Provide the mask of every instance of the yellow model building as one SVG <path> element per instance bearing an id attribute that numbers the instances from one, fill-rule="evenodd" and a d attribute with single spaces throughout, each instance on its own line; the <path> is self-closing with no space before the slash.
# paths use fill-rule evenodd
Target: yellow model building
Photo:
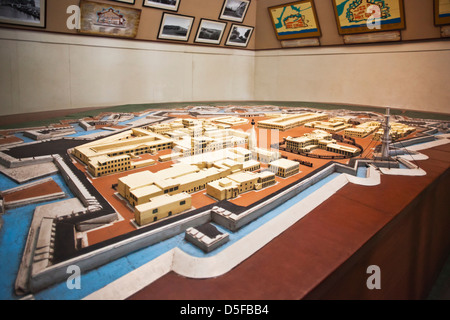
<path id="1" fill-rule="evenodd" d="M 346 120 L 342 118 L 333 118 L 328 121 L 317 121 L 306 123 L 305 126 L 306 127 L 314 128 L 327 131 L 327 132 L 334 133 L 341 131 L 348 128 L 350 128 L 353 126 L 350 124 L 346 123 Z"/>
<path id="2" fill-rule="evenodd" d="M 265 163 L 269 163 L 270 162 L 278 159 L 281 158 L 281 154 L 279 151 L 266 149 L 262 148 L 256 147 L 251 150 L 252 154 L 252 159 L 258 161 Z"/>
<path id="3" fill-rule="evenodd" d="M 118 179 L 117 192 L 133 206 L 144 204 L 154 197 L 164 194 L 172 195 L 184 192 L 189 193 L 196 192 L 205 188 L 207 183 L 230 175 L 232 171 L 230 167 L 213 167 L 200 169 L 197 165 L 182 164 L 176 164 L 169 168 L 153 173 L 149 171 L 145 171 L 129 175 Z"/>
<path id="4" fill-rule="evenodd" d="M 133 169 L 151 164 L 156 161 L 149 159 L 143 161 L 137 157 L 142 154 L 157 152 L 161 150 L 169 149 L 173 147 L 173 140 L 159 134 L 143 129 L 136 128 L 105 138 L 73 148 L 73 155 L 87 165 L 88 171 L 92 176 L 96 177 L 104 175 Z"/>
<path id="5" fill-rule="evenodd" d="M 148 131 L 149 130 L 156 133 L 161 134 L 171 131 L 184 128 L 183 124 L 182 123 L 177 121 L 174 121 L 170 123 L 164 123 L 152 125 L 148 127 Z"/>
<path id="6" fill-rule="evenodd" d="M 269 171 L 265 171 L 261 173 L 241 172 L 230 175 L 229 176 L 207 184 L 206 190 L 208 195 L 218 200 L 226 200 L 236 198 L 240 194 L 254 190 L 258 190 L 272 185 L 276 183 L 274 173 Z"/>
<path id="7" fill-rule="evenodd" d="M 332 134 L 322 130 L 315 130 L 311 133 L 307 133 L 300 137 L 290 137 L 290 136 L 286 138 L 286 150 L 296 151 L 309 152 L 317 148 L 322 147 L 324 150 L 329 143 L 335 143 L 336 141 L 332 139 Z"/>
<path id="8" fill-rule="evenodd" d="M 238 117 L 230 116 L 226 116 L 222 117 L 211 119 L 212 122 L 217 122 L 215 123 L 223 124 L 231 126 L 233 126 L 246 124 L 250 121 L 247 119 Z"/>
<path id="9" fill-rule="evenodd" d="M 389 132 L 392 140 L 396 140 L 407 136 L 412 133 L 416 130 L 416 128 L 400 123 L 391 123 Z M 384 133 L 384 131 L 382 128 L 375 132 L 374 136 L 374 140 L 380 140 Z"/>
<path id="10" fill-rule="evenodd" d="M 277 117 L 271 118 L 273 119 L 263 120 L 258 122 L 258 127 L 261 128 L 277 130 L 281 131 L 285 131 L 305 124 L 314 121 L 326 120 L 329 117 L 325 114 L 315 113 L 305 113 L 301 114 L 283 114 Z"/>
<path id="11" fill-rule="evenodd" d="M 296 174 L 299 173 L 299 164 L 298 162 L 286 159 L 279 159 L 269 163 L 269 170 L 276 174 L 278 176 L 285 178 Z"/>
<path id="12" fill-rule="evenodd" d="M 167 195 L 167 194 L 154 197 L 144 204 L 136 206 L 134 211 L 135 219 L 136 223 L 141 226 L 145 225 L 182 212 L 191 209 L 191 196 L 185 192 L 174 195 Z"/>
<path id="13" fill-rule="evenodd" d="M 381 123 L 374 121 L 371 121 L 358 125 L 354 128 L 351 128 L 345 129 L 344 134 L 345 136 L 363 138 L 373 133 L 381 127 Z"/>
<path id="14" fill-rule="evenodd" d="M 286 137 L 286 151 L 292 151 L 309 152 L 313 150 L 319 148 L 331 152 L 336 153 L 350 157 L 353 157 L 358 155 L 360 151 L 358 148 L 345 145 L 336 144 L 336 140 L 332 139 L 332 134 L 322 130 L 315 130 L 311 133 L 309 133 L 299 137 Z"/>

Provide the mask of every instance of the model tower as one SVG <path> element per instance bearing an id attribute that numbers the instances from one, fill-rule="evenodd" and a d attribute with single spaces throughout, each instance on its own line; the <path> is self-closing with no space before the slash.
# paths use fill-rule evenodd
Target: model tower
<path id="1" fill-rule="evenodd" d="M 257 146 L 257 137 L 255 127 L 255 122 L 253 118 L 251 124 L 252 124 L 251 135 L 250 133 L 248 148 L 250 151 L 254 150 Z"/>
<path id="2" fill-rule="evenodd" d="M 383 132 L 381 152 L 381 159 L 384 160 L 389 160 L 389 144 L 391 143 L 390 134 L 390 123 L 389 125 L 390 117 L 390 108 L 388 107 L 386 111 L 385 121 L 383 125 Z"/>

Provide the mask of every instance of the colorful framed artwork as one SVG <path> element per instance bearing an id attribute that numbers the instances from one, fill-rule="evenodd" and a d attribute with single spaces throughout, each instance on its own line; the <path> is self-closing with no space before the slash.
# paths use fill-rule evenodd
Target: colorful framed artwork
<path id="1" fill-rule="evenodd" d="M 225 45 L 229 46 L 246 47 L 247 47 L 248 44 L 252 35 L 254 28 L 255 27 L 240 25 L 233 24 L 228 35 Z"/>
<path id="2" fill-rule="evenodd" d="M 170 40 L 183 41 L 188 41 L 195 17 L 189 16 L 181 15 L 164 12 L 161 22 L 159 31 L 158 35 L 158 39 Z"/>
<path id="3" fill-rule="evenodd" d="M 339 32 L 342 35 L 348 34 L 367 33 L 381 31 L 388 31 L 405 29 L 405 22 L 403 0 L 332 0 Z"/>
<path id="4" fill-rule="evenodd" d="M 173 11 L 178 11 L 179 5 L 181 0 L 144 0 L 143 5 L 144 7 L 148 7 L 166 10 Z"/>
<path id="5" fill-rule="evenodd" d="M 46 28 L 46 0 L 33 0 L 18 2 L 20 1 L 6 0 L 2 0 L 0 3 L 0 23 L 42 28 Z"/>
<path id="6" fill-rule="evenodd" d="M 443 25 L 450 24 L 450 0 L 434 0 L 434 7 L 435 21 L 435 25 Z"/>
<path id="7" fill-rule="evenodd" d="M 135 0 L 110 0 L 112 1 L 124 3 L 133 5 L 135 4 Z"/>
<path id="8" fill-rule="evenodd" d="M 268 8 L 274 29 L 278 40 L 283 40 L 314 37 L 320 37 L 321 33 L 317 16 L 313 0 L 307 0 L 305 1 L 298 1 Z"/>
<path id="9" fill-rule="evenodd" d="M 108 36 L 127 38 L 135 38 L 136 36 L 140 20 L 141 10 L 115 5 L 84 0 L 81 0 L 80 4 L 81 14 L 80 13 L 81 21 L 79 32 L 85 34 Z"/>
<path id="10" fill-rule="evenodd" d="M 219 19 L 231 21 L 238 22 L 242 23 L 244 20 L 247 12 L 250 5 L 251 0 L 225 0 L 220 14 Z"/>
<path id="11" fill-rule="evenodd" d="M 216 21 L 204 19 L 202 18 L 200 22 L 196 36 L 194 42 L 199 43 L 211 44 L 218 45 L 220 44 L 227 24 L 228 23 Z"/>

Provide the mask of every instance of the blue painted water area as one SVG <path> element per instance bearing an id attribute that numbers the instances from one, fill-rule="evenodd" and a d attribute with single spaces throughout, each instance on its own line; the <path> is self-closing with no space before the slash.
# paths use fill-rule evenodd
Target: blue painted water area
<path id="1" fill-rule="evenodd" d="M 71 300 L 80 299 L 102 288 L 113 281 L 123 276 L 158 257 L 172 249 L 177 247 L 189 254 L 198 257 L 207 257 L 215 255 L 245 236 L 280 214 L 321 187 L 328 182 L 340 175 L 339 173 L 334 173 L 292 198 L 280 206 L 233 233 L 219 226 L 216 226 L 220 231 L 229 233 L 230 240 L 226 244 L 212 252 L 207 254 L 184 239 L 184 233 L 135 252 L 100 267 L 96 269 L 82 274 L 81 281 L 81 289 L 77 290 L 68 290 L 66 282 L 59 283 L 35 295 L 35 299 L 69 299 Z"/>
<path id="2" fill-rule="evenodd" d="M 316 32 L 319 30 L 316 28 L 312 28 L 310 29 L 305 30 L 293 31 L 279 32 L 279 35 L 287 35 L 296 34 L 311 33 Z"/>
<path id="3" fill-rule="evenodd" d="M 0 258 L 2 262 L 1 265 L 0 288 L 0 300 L 14 300 L 14 285 L 25 245 L 35 206 L 34 204 L 22 207 L 13 209 L 8 209 L 2 217 L 4 223 L 0 231 Z"/>
<path id="4" fill-rule="evenodd" d="M 0 190 L 3 191 L 17 187 L 19 184 L 5 175 L 1 173 L 0 174 Z"/>
<path id="5" fill-rule="evenodd" d="M 81 131 L 71 135 L 67 135 L 67 137 L 79 137 L 92 134 L 102 132 L 104 132 L 104 130 L 100 129 L 96 129 L 98 130 L 85 131 Z"/>
<path id="6" fill-rule="evenodd" d="M 16 137 L 21 139 L 25 142 L 24 143 L 34 142 L 36 141 L 28 137 L 24 136 L 24 134 L 19 132 L 20 133 L 15 133 L 14 136 L 16 136 Z"/>
<path id="7" fill-rule="evenodd" d="M 87 131 L 78 124 L 80 123 L 71 123 L 70 125 L 74 128 L 77 133 L 80 132 L 85 132 Z"/>
<path id="8" fill-rule="evenodd" d="M 399 169 L 408 169 L 408 167 L 401 163 L 399 163 Z"/>
<path id="9" fill-rule="evenodd" d="M 2 217 L 4 223 L 0 231 L 0 257 L 1 265 L 0 288 L 0 300 L 12 300 L 17 299 L 14 294 L 14 285 L 28 234 L 35 208 L 39 206 L 56 202 L 75 197 L 66 184 L 63 178 L 60 174 L 55 174 L 51 176 L 66 194 L 66 198 L 28 205 L 12 209 L 7 209 L 5 213 Z M 5 175 L 0 174 L 0 190 L 7 190 L 19 186 L 19 185 Z"/>
<path id="10" fill-rule="evenodd" d="M 360 166 L 362 167 L 358 167 L 357 172 L 357 177 L 366 178 L 367 176 L 367 169 L 369 169 L 365 166 Z"/>
<path id="11" fill-rule="evenodd" d="M 147 117 L 150 114 L 144 114 L 144 115 L 137 117 L 135 117 L 131 119 L 117 123 L 120 125 L 125 125 L 131 122 L 133 122 Z"/>

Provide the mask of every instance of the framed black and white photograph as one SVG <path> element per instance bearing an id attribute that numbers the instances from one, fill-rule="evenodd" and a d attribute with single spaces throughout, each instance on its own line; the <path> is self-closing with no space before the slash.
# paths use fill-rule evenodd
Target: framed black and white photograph
<path id="1" fill-rule="evenodd" d="M 179 6 L 181 0 L 144 0 L 143 5 L 145 7 L 150 7 L 155 8 L 172 11 L 178 11 Z"/>
<path id="2" fill-rule="evenodd" d="M 237 22 L 243 22 L 246 14 L 250 5 L 251 0 L 225 0 L 220 14 L 219 19 L 223 20 L 227 20 Z"/>
<path id="3" fill-rule="evenodd" d="M 196 18 L 189 16 L 167 13 L 165 12 L 163 15 L 158 35 L 158 39 L 172 40 L 183 41 L 188 41 L 194 20 Z"/>
<path id="4" fill-rule="evenodd" d="M 45 28 L 46 26 L 46 0 L 29 0 L 25 1 L 13 0 L 0 0 L 0 23 L 20 25 L 25 26 Z"/>
<path id="5" fill-rule="evenodd" d="M 224 22 L 212 21 L 214 20 L 201 19 L 198 29 L 197 34 L 194 41 L 198 43 L 202 43 L 219 45 L 220 44 L 227 24 Z"/>
<path id="6" fill-rule="evenodd" d="M 134 5 L 135 4 L 135 0 L 112 0 L 110 1 L 120 2 L 122 3 Z"/>
<path id="7" fill-rule="evenodd" d="M 225 44 L 229 46 L 247 47 L 253 32 L 254 27 L 233 24 L 231 27 L 228 37 Z"/>

